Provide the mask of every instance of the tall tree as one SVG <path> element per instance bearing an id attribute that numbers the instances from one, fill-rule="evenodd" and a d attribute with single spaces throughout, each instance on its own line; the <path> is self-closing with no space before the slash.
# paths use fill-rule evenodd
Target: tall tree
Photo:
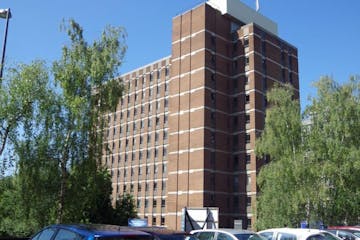
<path id="1" fill-rule="evenodd" d="M 360 184 L 358 180 L 360 172 L 359 138 L 360 124 L 358 120 L 360 112 L 360 83 L 359 78 L 353 78 L 347 83 L 340 85 L 330 78 L 324 76 L 316 84 L 318 91 L 317 96 L 312 98 L 311 104 L 306 108 L 302 118 L 300 115 L 298 102 L 292 99 L 292 93 L 284 88 L 275 88 L 269 94 L 269 99 L 271 106 L 267 111 L 265 130 L 256 145 L 256 153 L 258 157 L 269 155 L 271 159 L 270 163 L 263 167 L 259 174 L 259 184 L 260 192 L 257 205 L 257 227 L 261 229 L 270 227 L 293 226 L 298 226 L 301 220 L 306 220 L 310 222 L 321 221 L 327 224 L 356 224 L 360 213 L 360 204 L 359 200 Z"/>
<path id="2" fill-rule="evenodd" d="M 83 29 L 75 21 L 70 20 L 69 25 L 63 25 L 71 41 L 71 45 L 63 47 L 63 53 L 61 59 L 53 64 L 53 70 L 55 82 L 59 84 L 62 91 L 62 99 L 57 131 L 54 135 L 59 136 L 56 140 L 60 150 L 56 157 L 60 166 L 60 188 L 58 202 L 57 222 L 62 222 L 66 197 L 69 167 L 86 162 L 89 173 L 96 175 L 97 168 L 102 156 L 102 143 L 103 137 L 102 132 L 105 122 L 101 117 L 105 113 L 110 110 L 114 110 L 123 91 L 123 86 L 119 79 L 114 79 L 117 69 L 121 64 L 126 48 L 123 42 L 126 34 L 122 28 L 107 27 L 103 33 L 100 40 L 96 41 L 91 45 L 86 42 L 83 36 Z"/>
<path id="3" fill-rule="evenodd" d="M 327 224 L 358 224 L 360 213 L 360 184 L 359 180 L 360 174 L 360 140 L 359 136 L 360 132 L 360 79 L 357 77 L 353 77 L 347 82 L 341 85 L 328 77 L 323 77 L 316 84 L 317 90 L 317 96 L 312 98 L 311 105 L 306 109 L 305 116 L 311 120 L 310 130 L 306 137 L 306 142 L 309 154 L 308 160 L 317 168 L 317 192 L 321 194 L 319 198 L 313 199 L 314 205 L 314 211 L 318 214 L 318 218 L 325 220 Z"/>
<path id="4" fill-rule="evenodd" d="M 99 39 L 90 44 L 85 41 L 82 27 L 71 19 L 68 23 L 64 23 L 63 28 L 69 37 L 69 44 L 63 47 L 61 58 L 53 63 L 50 72 L 43 62 L 36 62 L 30 65 L 23 65 L 12 70 L 8 87 L 2 87 L 1 92 L 10 94 L 1 95 L 1 103 L 5 107 L 0 109 L 0 116 L 6 116 L 0 119 L 8 139 L 12 140 L 11 145 L 14 155 L 17 159 L 18 169 L 14 177 L 14 187 L 4 192 L 5 196 L 0 203 L 0 207 L 4 207 L 12 213 L 13 219 L 4 216 L 6 220 L 15 223 L 12 232 L 23 236 L 34 231 L 47 224 L 54 222 L 98 222 L 113 214 L 113 209 L 110 203 L 111 181 L 109 174 L 101 165 L 101 160 L 103 148 L 103 130 L 107 123 L 103 117 L 106 113 L 115 109 L 124 90 L 121 79 L 114 79 L 118 74 L 118 68 L 122 62 L 126 48 L 124 41 L 126 36 L 124 29 L 107 26 Z M 6 206 L 11 198 L 17 199 L 16 208 L 9 210 Z M 14 119 L 18 122 L 6 128 Z"/>
<path id="5" fill-rule="evenodd" d="M 298 209 L 293 207 L 297 204 L 292 197 L 297 194 L 298 185 L 296 173 L 299 166 L 298 161 L 301 157 L 303 153 L 301 134 L 301 127 L 300 108 L 299 101 L 294 99 L 294 90 L 289 84 L 282 87 L 276 85 L 267 95 L 269 103 L 269 107 L 266 112 L 265 128 L 260 138 L 256 143 L 256 153 L 258 157 L 270 157 L 271 163 L 263 167 L 258 177 L 258 184 L 261 191 L 257 205 L 257 228 L 265 228 L 271 226 L 278 226 L 291 225 L 298 220 Z"/>

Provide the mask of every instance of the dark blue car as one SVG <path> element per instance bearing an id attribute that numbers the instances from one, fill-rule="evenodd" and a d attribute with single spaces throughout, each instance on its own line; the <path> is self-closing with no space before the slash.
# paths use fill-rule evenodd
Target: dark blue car
<path id="1" fill-rule="evenodd" d="M 153 238 L 150 234 L 143 232 L 129 229 L 129 228 L 112 225 L 88 224 L 76 224 L 72 225 L 60 224 L 47 226 L 46 227 L 34 235 L 30 240 L 153 240 Z"/>

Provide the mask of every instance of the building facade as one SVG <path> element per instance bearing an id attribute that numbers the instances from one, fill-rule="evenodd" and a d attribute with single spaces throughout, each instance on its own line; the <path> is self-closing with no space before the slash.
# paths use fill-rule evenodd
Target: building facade
<path id="1" fill-rule="evenodd" d="M 109 126 L 106 142 L 109 150 L 104 155 L 103 160 L 111 172 L 113 187 L 113 200 L 127 192 L 133 195 L 136 201 L 139 217 L 148 219 L 149 225 L 164 225 L 174 229 L 181 229 L 182 209 L 186 207 L 219 207 L 219 227 L 233 227 L 235 220 L 242 221 L 242 228 L 250 228 L 254 222 L 255 201 L 257 192 L 256 175 L 267 159 L 257 159 L 254 154 L 255 141 L 265 126 L 266 93 L 275 83 L 282 84 L 289 83 L 293 85 L 295 92 L 299 97 L 298 61 L 296 48 L 278 37 L 276 24 L 244 5 L 238 0 L 210 0 L 173 18 L 172 41 L 172 52 L 170 56 L 121 76 L 128 89 L 115 111 L 108 114 Z"/>

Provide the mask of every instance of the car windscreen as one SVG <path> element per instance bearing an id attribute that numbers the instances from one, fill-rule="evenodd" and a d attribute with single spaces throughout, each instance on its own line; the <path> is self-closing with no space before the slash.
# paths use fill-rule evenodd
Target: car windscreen
<path id="1" fill-rule="evenodd" d="M 242 240 L 262 240 L 264 239 L 259 236 L 260 235 L 250 233 L 247 233 L 243 234 L 233 234 L 235 235 L 237 239 Z"/>

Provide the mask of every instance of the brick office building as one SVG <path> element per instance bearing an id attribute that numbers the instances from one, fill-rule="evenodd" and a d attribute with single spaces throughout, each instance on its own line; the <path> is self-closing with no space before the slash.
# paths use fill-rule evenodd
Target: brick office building
<path id="1" fill-rule="evenodd" d="M 136 200 L 139 217 L 148 219 L 149 225 L 165 225 L 171 228 L 180 229 L 183 207 L 219 207 L 219 227 L 234 227 L 234 220 L 241 220 L 244 228 L 251 228 L 257 190 L 256 183 L 256 174 L 265 161 L 254 156 L 254 143 L 264 127 L 266 100 L 265 93 L 275 83 L 292 83 L 298 96 L 299 90 L 297 49 L 278 37 L 276 24 L 243 4 L 238 0 L 210 0 L 173 18 L 172 41 L 172 55 L 121 76 L 128 90 L 119 104 L 116 112 L 109 114 L 109 129 L 107 135 L 107 143 L 110 150 L 103 159 L 111 171 L 113 186 L 113 199 L 126 192 L 131 193 Z"/>

